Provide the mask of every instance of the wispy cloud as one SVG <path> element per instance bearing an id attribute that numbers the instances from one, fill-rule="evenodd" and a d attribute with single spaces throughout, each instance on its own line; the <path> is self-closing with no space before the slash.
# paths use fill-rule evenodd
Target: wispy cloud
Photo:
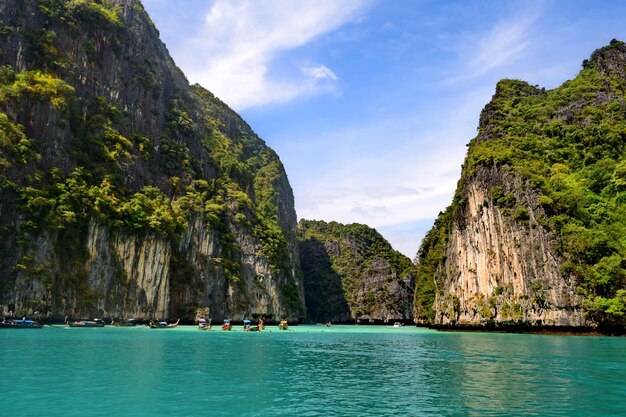
<path id="1" fill-rule="evenodd" d="M 465 35 L 460 43 L 461 47 L 459 54 L 464 63 L 459 68 L 462 74 L 447 81 L 455 82 L 466 80 L 486 74 L 496 69 L 514 64 L 522 59 L 524 52 L 530 44 L 533 37 L 532 28 L 542 14 L 544 1 L 524 3 L 526 8 L 517 11 L 514 16 L 509 16 L 498 21 L 489 30 Z"/>
<path id="2" fill-rule="evenodd" d="M 333 71 L 324 65 L 313 67 L 306 67 L 302 69 L 305 74 L 311 77 L 316 80 L 327 79 L 337 80 L 338 78 Z"/>
<path id="3" fill-rule="evenodd" d="M 413 137 L 406 137 L 402 143 L 394 143 L 392 147 L 381 145 L 378 140 L 381 136 L 377 132 L 390 130 L 386 123 L 373 123 L 363 126 L 362 130 L 351 135 L 345 132 L 337 132 L 337 136 L 347 143 L 344 149 L 334 149 L 336 160 L 327 161 L 314 176 L 287 167 L 291 177 L 301 185 L 295 190 L 297 210 L 300 217 L 339 221 L 344 223 L 359 222 L 376 227 L 390 225 L 415 219 L 434 218 L 438 212 L 449 204 L 458 178 L 464 151 L 462 145 L 453 149 L 441 137 L 459 136 L 454 127 L 434 133 L 425 132 Z M 379 147 L 375 154 L 359 152 L 359 140 L 378 143 Z M 323 152 L 324 144 L 320 144 L 310 152 Z M 392 165 L 380 161 L 393 161 Z"/>
<path id="4" fill-rule="evenodd" d="M 262 1 L 242 0 L 216 0 L 208 11 L 202 28 L 179 55 L 179 60 L 191 81 L 200 83 L 237 110 L 273 103 L 287 102 L 298 97 L 312 95 L 331 90 L 338 77 L 331 69 L 320 63 L 304 64 L 292 63 L 291 71 L 285 68 L 283 61 L 280 74 L 272 72 L 272 64 L 285 52 L 302 46 L 340 27 L 348 22 L 356 20 L 368 4 L 370 0 L 348 0 L 339 2 L 334 0 L 266 0 Z"/>
<path id="5" fill-rule="evenodd" d="M 527 36 L 534 19 L 524 16 L 520 19 L 512 21 L 504 21 L 499 23 L 483 38 L 478 41 L 478 54 L 467 64 L 472 71 L 472 75 L 479 75 L 500 66 L 505 65 L 516 59 L 523 50 L 527 47 L 528 43 Z"/>

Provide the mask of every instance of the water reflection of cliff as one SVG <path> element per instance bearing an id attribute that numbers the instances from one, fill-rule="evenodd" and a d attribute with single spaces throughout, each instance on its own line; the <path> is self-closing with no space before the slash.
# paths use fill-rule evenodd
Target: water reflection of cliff
<path id="1" fill-rule="evenodd" d="M 590 349 L 589 338 L 488 334 L 448 334 L 432 339 L 427 347 L 428 357 L 419 364 L 424 379 L 420 385 L 429 388 L 427 393 L 434 408 L 447 407 L 450 415 L 549 415 L 553 416 L 592 415 L 620 415 L 618 403 L 596 401 L 595 395 L 604 390 L 609 397 L 621 398 L 626 394 L 626 389 L 620 379 L 620 372 L 604 372 L 598 358 L 611 361 L 611 353 L 606 351 L 605 340 L 597 344 L 598 350 Z M 626 368 L 624 359 L 617 346 L 612 358 L 623 358 L 614 365 L 615 370 L 620 369 L 622 377 Z"/>

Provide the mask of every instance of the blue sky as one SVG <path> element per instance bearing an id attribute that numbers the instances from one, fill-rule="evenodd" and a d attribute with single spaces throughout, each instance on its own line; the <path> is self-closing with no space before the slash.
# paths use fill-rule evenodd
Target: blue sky
<path id="1" fill-rule="evenodd" d="M 294 191 L 298 218 L 366 224 L 376 228 L 398 250 L 413 258 L 425 233 L 430 229 L 437 214 L 450 204 L 466 150 L 466 145 L 475 135 L 481 109 L 490 100 L 498 80 L 505 78 L 521 79 L 546 88 L 554 88 L 577 75 L 583 60 L 613 38 L 626 40 L 626 1 L 555 1 L 308 0 L 142 0 L 171 54 L 191 82 L 203 85 L 236 110 L 280 156 Z"/>

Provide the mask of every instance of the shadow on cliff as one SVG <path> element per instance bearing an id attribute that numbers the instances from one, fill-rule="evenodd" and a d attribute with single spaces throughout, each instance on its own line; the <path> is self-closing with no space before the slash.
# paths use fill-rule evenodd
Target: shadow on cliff
<path id="1" fill-rule="evenodd" d="M 317 322 L 344 322 L 351 321 L 351 314 L 344 293 L 341 278 L 332 268 L 331 260 L 323 242 L 315 238 L 309 238 L 300 242 L 300 258 L 304 284 L 305 299 L 307 310 L 307 320 Z"/>

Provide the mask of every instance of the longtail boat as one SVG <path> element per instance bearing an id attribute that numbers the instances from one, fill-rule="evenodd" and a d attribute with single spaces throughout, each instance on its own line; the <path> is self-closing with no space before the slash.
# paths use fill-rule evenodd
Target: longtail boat
<path id="1" fill-rule="evenodd" d="M 105 322 L 101 319 L 97 319 L 97 318 L 93 320 L 78 320 L 71 322 L 66 322 L 66 324 L 70 327 L 78 327 L 82 328 L 89 327 L 105 327 Z"/>
<path id="2" fill-rule="evenodd" d="M 24 319 L 15 319 L 5 320 L 0 323 L 0 328 L 22 328 L 39 329 L 44 326 L 35 322 L 35 321 L 23 318 Z"/>
<path id="3" fill-rule="evenodd" d="M 123 320 L 118 322 L 116 321 L 112 321 L 111 324 L 112 325 L 116 327 L 136 327 L 137 325 L 137 323 L 135 319 L 130 319 L 126 320 Z"/>
<path id="4" fill-rule="evenodd" d="M 158 329 L 175 328 L 179 323 L 180 319 L 179 319 L 174 323 L 169 323 L 165 321 L 151 322 L 153 321 L 150 322 L 149 327 L 154 329 Z"/>
<path id="5" fill-rule="evenodd" d="M 209 330 L 212 328 L 211 319 L 208 320 L 208 321 L 204 318 L 198 318 L 197 321 L 198 322 L 197 327 L 200 330 Z"/>

